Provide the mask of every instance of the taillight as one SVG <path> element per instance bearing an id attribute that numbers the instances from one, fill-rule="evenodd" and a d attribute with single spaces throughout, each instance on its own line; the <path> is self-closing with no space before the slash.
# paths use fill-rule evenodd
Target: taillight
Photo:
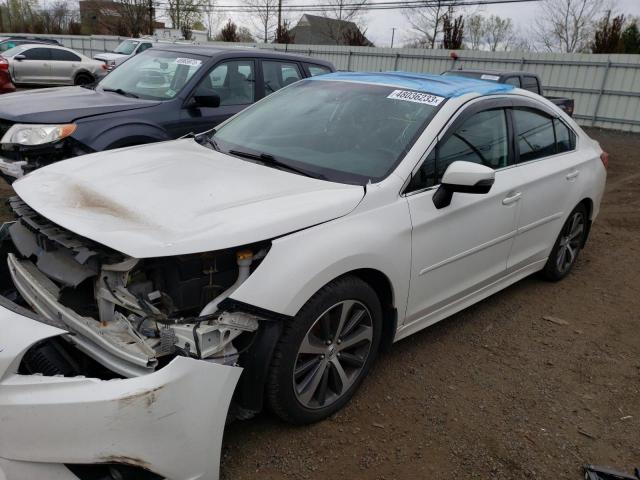
<path id="1" fill-rule="evenodd" d="M 104 62 L 103 64 L 102 62 L 101 67 L 103 70 L 107 70 L 108 68 L 108 67 Z"/>
<path id="2" fill-rule="evenodd" d="M 603 151 L 600 156 L 600 158 L 606 170 L 607 167 L 608 169 L 609 159 L 609 155 L 608 153 Z"/>
<path id="3" fill-rule="evenodd" d="M 0 57 L 0 70 L 7 70 L 9 69 L 9 65 L 7 59 L 3 57 Z"/>

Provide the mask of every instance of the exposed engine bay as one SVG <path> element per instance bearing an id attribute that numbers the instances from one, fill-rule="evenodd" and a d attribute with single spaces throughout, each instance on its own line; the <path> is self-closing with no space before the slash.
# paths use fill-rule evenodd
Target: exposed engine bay
<path id="1" fill-rule="evenodd" d="M 0 270 L 0 293 L 11 301 L 35 311 L 49 324 L 72 332 L 64 339 L 98 364 L 119 376 L 134 377 L 157 370 L 178 355 L 229 365 L 236 364 L 239 354 L 251 345 L 259 326 L 260 317 L 244 312 L 220 311 L 219 304 L 244 282 L 267 254 L 270 244 L 266 242 L 213 252 L 147 259 L 131 258 L 59 227 L 38 214 L 18 197 L 12 197 L 9 202 L 17 221 L 3 226 L 0 232 L 0 249 L 3 260 Z M 30 373 L 65 374 L 67 369 L 76 374 L 87 374 L 64 346 L 46 345 L 48 349 L 59 350 L 45 359 L 32 355 L 24 358 Z M 60 359 L 49 371 L 43 371 L 52 358 Z"/>

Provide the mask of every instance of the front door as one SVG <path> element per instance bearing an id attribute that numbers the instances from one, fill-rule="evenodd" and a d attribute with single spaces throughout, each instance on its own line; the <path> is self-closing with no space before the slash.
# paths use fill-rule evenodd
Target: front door
<path id="1" fill-rule="evenodd" d="M 81 58 L 77 55 L 75 53 L 60 49 L 51 49 L 51 74 L 53 83 L 63 85 L 70 85 L 74 83 L 74 74 L 80 66 Z"/>
<path id="2" fill-rule="evenodd" d="M 13 70 L 14 80 L 18 83 L 43 84 L 43 85 L 52 84 L 51 71 L 51 49 L 42 47 L 34 47 L 26 50 L 20 53 L 25 58 L 21 60 L 13 59 Z"/>
<path id="3" fill-rule="evenodd" d="M 190 97 L 216 95 L 220 96 L 220 104 L 217 108 L 198 106 L 188 101 L 181 115 L 180 125 L 172 126 L 175 136 L 180 136 L 191 132 L 200 133 L 210 129 L 254 103 L 256 96 L 255 86 L 256 82 L 255 63 L 253 59 L 241 59 L 224 61 L 216 65 L 200 82 L 194 89 Z"/>
<path id="4" fill-rule="evenodd" d="M 411 182 L 408 189 L 416 191 L 407 196 L 413 225 L 411 282 L 405 327 L 422 328 L 443 318 L 456 305 L 466 306 L 465 299 L 477 291 L 497 280 L 505 274 L 509 255 L 516 229 L 519 201 L 513 186 L 519 183 L 518 170 L 510 166 L 511 151 L 508 132 L 506 111 L 502 108 L 477 111 L 454 125 L 428 156 Z M 432 198 L 446 168 L 454 161 L 466 161 L 483 164 L 496 169 L 495 182 L 488 194 L 475 194 L 455 193 L 449 206 L 439 209 L 434 206 Z"/>

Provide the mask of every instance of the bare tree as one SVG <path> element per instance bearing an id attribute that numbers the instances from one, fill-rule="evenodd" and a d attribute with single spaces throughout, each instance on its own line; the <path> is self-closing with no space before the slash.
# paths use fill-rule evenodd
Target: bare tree
<path id="1" fill-rule="evenodd" d="M 443 48 L 448 49 L 459 49 L 462 47 L 464 32 L 464 20 L 462 14 L 456 18 L 453 18 L 448 12 L 443 19 Z"/>
<path id="2" fill-rule="evenodd" d="M 606 8 L 607 1 L 597 0 L 545 0 L 540 5 L 540 11 L 534 23 L 534 33 L 538 42 L 548 51 L 559 51 L 568 53 L 586 51 L 592 36 L 594 21 Z"/>
<path id="3" fill-rule="evenodd" d="M 479 14 L 474 14 L 467 17 L 465 24 L 466 41 L 469 49 L 476 50 L 480 50 L 484 41 L 485 29 L 485 20 L 483 16 Z"/>
<path id="4" fill-rule="evenodd" d="M 456 14 L 456 0 L 432 0 L 428 6 L 406 10 L 404 14 L 412 28 L 420 37 L 416 41 L 428 48 L 432 49 L 437 47 L 437 42 L 443 31 L 444 16 L 448 14 L 452 17 Z"/>
<path id="5" fill-rule="evenodd" d="M 207 0 L 168 0 L 168 8 L 166 13 L 171 21 L 173 28 L 183 30 L 190 30 L 195 22 L 202 21 L 202 12 L 207 9 Z M 138 0 L 130 0 L 134 2 Z"/>
<path id="6" fill-rule="evenodd" d="M 146 34 L 152 31 L 153 25 L 150 25 L 149 8 L 148 0 L 119 0 L 119 7 L 123 22 L 129 31 L 131 36 L 138 37 L 142 34 Z"/>
<path id="7" fill-rule="evenodd" d="M 489 50 L 493 52 L 497 51 L 500 46 L 505 50 L 509 49 L 507 43 L 513 36 L 513 25 L 511 19 L 507 18 L 502 18 L 496 15 L 492 15 L 484 21 L 484 32 L 485 40 Z"/>
<path id="8" fill-rule="evenodd" d="M 266 43 L 274 38 L 278 24 L 277 26 L 278 16 L 278 6 L 279 0 L 243 0 L 243 3 L 250 8 L 249 18 L 251 23 L 259 34 L 265 44 Z"/>

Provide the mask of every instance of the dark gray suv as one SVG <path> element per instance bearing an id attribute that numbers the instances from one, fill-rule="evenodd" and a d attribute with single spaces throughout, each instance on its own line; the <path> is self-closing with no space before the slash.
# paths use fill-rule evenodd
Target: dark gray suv
<path id="1" fill-rule="evenodd" d="M 33 170 L 56 161 L 93 152 L 133 145 L 174 139 L 190 133 L 198 133 L 210 129 L 265 96 L 300 79 L 334 71 L 333 64 L 321 60 L 264 50 L 183 45 L 169 45 L 147 50 L 125 62 L 96 85 L 35 90 L 4 95 L 0 99 L 0 175 L 10 182 Z"/>

